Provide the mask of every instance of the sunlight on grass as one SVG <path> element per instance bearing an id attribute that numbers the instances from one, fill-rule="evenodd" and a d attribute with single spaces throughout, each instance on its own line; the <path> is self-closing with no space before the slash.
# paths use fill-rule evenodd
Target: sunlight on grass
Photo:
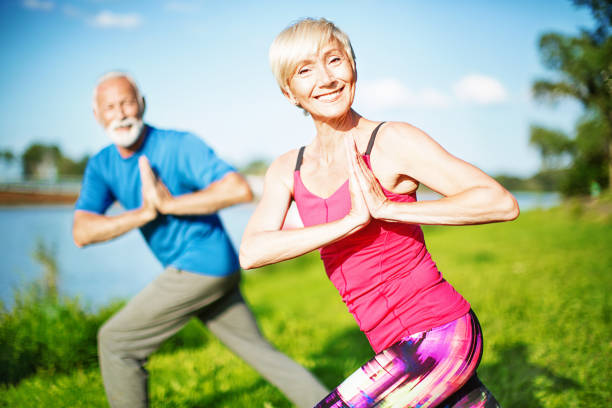
<path id="1" fill-rule="evenodd" d="M 516 222 L 472 227 L 426 227 L 425 232 L 429 249 L 446 278 L 469 300 L 480 319 L 484 331 L 485 350 L 478 374 L 505 407 L 540 408 L 607 407 L 612 399 L 612 331 L 610 294 L 612 290 L 612 223 L 609 216 L 600 217 L 565 208 L 524 213 Z M 243 293 L 257 315 L 262 331 L 276 346 L 313 372 L 331 389 L 372 355 L 368 344 L 324 273 L 317 252 L 301 258 L 244 274 Z M 193 327 L 190 341 L 177 351 L 173 348 L 154 355 L 149 362 L 152 407 L 290 407 L 284 396 L 209 334 L 200 341 L 202 327 Z M 39 374 L 23 380 L 16 386 L 2 386 L 0 405 L 26 407 L 106 407 L 100 376 L 96 367 L 59 375 Z"/>

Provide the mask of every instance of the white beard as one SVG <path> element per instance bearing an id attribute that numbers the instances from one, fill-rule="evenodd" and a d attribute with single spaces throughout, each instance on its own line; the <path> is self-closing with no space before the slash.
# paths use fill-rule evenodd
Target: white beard
<path id="1" fill-rule="evenodd" d="M 118 146 L 127 148 L 135 143 L 140 135 L 144 126 L 142 119 L 131 118 L 127 118 L 122 120 L 116 120 L 112 122 L 106 127 L 105 132 L 114 144 Z M 129 130 L 117 130 L 119 127 L 130 126 Z"/>

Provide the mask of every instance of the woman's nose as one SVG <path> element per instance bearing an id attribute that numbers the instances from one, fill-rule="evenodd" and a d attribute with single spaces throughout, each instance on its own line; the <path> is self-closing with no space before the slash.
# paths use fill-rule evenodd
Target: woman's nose
<path id="1" fill-rule="evenodd" d="M 329 85 L 335 83 L 335 76 L 334 76 L 332 71 L 327 68 L 327 67 L 323 66 L 319 71 L 319 82 L 321 86 L 324 86 Z"/>

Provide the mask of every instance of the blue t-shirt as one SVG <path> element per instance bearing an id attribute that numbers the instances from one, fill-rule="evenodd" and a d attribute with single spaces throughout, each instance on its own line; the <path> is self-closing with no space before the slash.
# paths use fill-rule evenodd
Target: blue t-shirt
<path id="1" fill-rule="evenodd" d="M 107 146 L 89 160 L 86 168 L 76 209 L 103 214 L 116 199 L 127 210 L 138 209 L 142 204 L 141 182 L 138 162 L 139 156 L 146 155 L 152 168 L 173 195 L 180 195 L 203 189 L 235 169 L 217 157 L 212 149 L 201 138 L 189 133 L 157 129 L 147 125 L 145 139 L 139 150 L 128 158 L 122 158 L 114 145 Z M 229 275 L 239 269 L 236 252 L 217 214 L 186 216 L 161 215 L 139 229 L 154 254 L 164 267 L 169 266 L 198 273 L 219 276 Z"/>

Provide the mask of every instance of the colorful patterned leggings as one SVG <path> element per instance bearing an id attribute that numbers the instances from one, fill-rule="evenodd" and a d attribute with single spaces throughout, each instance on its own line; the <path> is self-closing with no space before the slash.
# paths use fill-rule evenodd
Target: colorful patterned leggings
<path id="1" fill-rule="evenodd" d="M 482 335 L 480 326 L 475 314 L 471 312 L 454 321 L 427 331 L 407 336 L 397 343 L 379 353 L 350 376 L 316 406 L 316 408 L 423 408 L 427 407 L 450 408 L 499 408 L 499 405 L 491 393 L 479 380 L 476 374 L 482 351 Z"/>

